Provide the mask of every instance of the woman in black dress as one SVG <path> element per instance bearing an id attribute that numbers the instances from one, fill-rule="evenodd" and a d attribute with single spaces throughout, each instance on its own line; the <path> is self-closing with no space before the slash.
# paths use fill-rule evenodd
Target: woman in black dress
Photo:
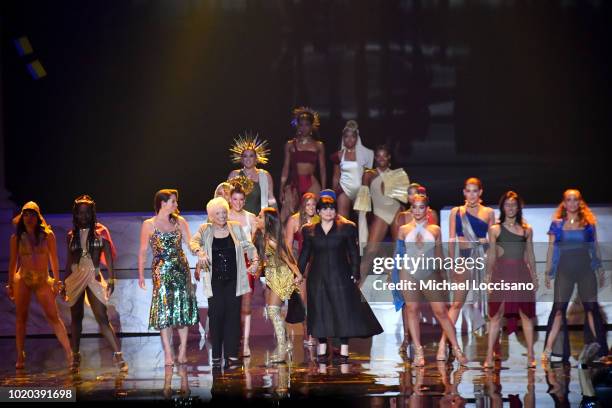
<path id="1" fill-rule="evenodd" d="M 339 337 L 341 342 L 340 363 L 348 362 L 348 339 L 352 337 L 366 338 L 383 332 L 383 330 L 358 288 L 360 259 L 358 247 L 357 230 L 355 224 L 341 217 L 337 217 L 337 204 L 335 198 L 328 196 L 322 196 L 317 203 L 317 211 L 320 217 L 320 222 L 315 224 L 306 224 L 302 229 L 303 245 L 299 260 L 300 271 L 305 274 L 309 262 L 311 266 L 308 272 L 308 307 L 307 320 L 308 334 L 319 339 L 318 360 L 323 364 L 327 362 L 327 337 Z"/>

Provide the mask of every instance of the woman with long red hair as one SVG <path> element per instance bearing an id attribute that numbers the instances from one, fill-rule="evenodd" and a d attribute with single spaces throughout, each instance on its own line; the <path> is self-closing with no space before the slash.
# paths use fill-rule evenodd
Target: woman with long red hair
<path id="1" fill-rule="evenodd" d="M 289 217 L 285 226 L 284 234 L 285 244 L 293 253 L 295 259 L 298 259 L 302 249 L 303 239 L 301 228 L 306 224 L 319 222 L 319 217 L 316 213 L 316 208 L 318 197 L 315 193 L 307 192 L 302 195 L 299 211 Z M 307 327 L 306 322 L 303 323 L 304 337 L 304 346 L 313 346 L 317 344 L 312 337 L 307 335 Z M 307 301 L 306 286 L 306 281 L 304 278 L 299 285 L 299 292 L 303 304 L 306 305 Z"/>
<path id="2" fill-rule="evenodd" d="M 554 302 L 549 318 L 544 350 L 542 357 L 543 361 L 549 361 L 552 356 L 560 357 L 562 361 L 568 361 L 570 352 L 566 313 L 569 301 L 576 285 L 585 314 L 584 335 L 584 344 L 597 352 L 598 356 L 605 356 L 608 351 L 606 340 L 606 333 L 597 298 L 598 280 L 602 284 L 604 275 L 597 245 L 596 219 L 578 189 L 569 189 L 564 192 L 563 197 L 548 231 L 549 241 L 545 282 L 547 288 L 551 288 L 551 281 L 554 280 Z"/>

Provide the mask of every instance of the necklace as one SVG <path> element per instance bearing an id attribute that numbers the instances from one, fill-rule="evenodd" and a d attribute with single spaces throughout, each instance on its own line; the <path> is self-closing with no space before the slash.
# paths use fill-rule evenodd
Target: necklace
<path id="1" fill-rule="evenodd" d="M 248 169 L 245 167 L 244 166 L 242 170 L 245 175 L 250 178 L 256 175 L 257 174 L 257 170 L 254 166 L 252 169 Z"/>
<path id="2" fill-rule="evenodd" d="M 516 221 L 511 221 L 513 222 L 507 221 L 506 221 L 503 223 L 510 227 L 514 227 L 514 226 L 516 223 Z"/>
<path id="3" fill-rule="evenodd" d="M 475 208 L 479 206 L 481 204 L 479 203 L 471 204 L 466 202 L 466 207 L 471 208 Z"/>
<path id="4" fill-rule="evenodd" d="M 304 145 L 310 142 L 309 137 L 310 136 L 305 136 L 298 139 L 299 144 Z"/>

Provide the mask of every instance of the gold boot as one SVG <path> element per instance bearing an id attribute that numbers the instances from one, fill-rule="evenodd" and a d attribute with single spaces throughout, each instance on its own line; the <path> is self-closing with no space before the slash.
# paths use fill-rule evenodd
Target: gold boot
<path id="1" fill-rule="evenodd" d="M 284 362 L 288 350 L 286 334 L 284 322 L 281 316 L 281 306 L 266 306 L 268 316 L 271 321 L 272 322 L 277 343 L 277 346 L 270 356 L 270 362 L 275 363 Z"/>

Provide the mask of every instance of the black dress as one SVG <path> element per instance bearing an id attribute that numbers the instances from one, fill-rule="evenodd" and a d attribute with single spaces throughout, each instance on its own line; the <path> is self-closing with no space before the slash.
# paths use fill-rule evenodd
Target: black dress
<path id="1" fill-rule="evenodd" d="M 323 230 L 320 223 L 305 225 L 302 229 L 303 245 L 299 260 L 300 271 L 304 273 L 310 260 L 311 265 L 307 279 L 307 321 L 308 333 L 316 338 L 335 337 L 370 337 L 383 332 L 383 330 L 357 285 L 352 281 L 352 277 L 358 278 L 360 260 L 357 243 L 357 230 L 355 224 L 349 221 L 336 220 L 327 234 Z"/>

